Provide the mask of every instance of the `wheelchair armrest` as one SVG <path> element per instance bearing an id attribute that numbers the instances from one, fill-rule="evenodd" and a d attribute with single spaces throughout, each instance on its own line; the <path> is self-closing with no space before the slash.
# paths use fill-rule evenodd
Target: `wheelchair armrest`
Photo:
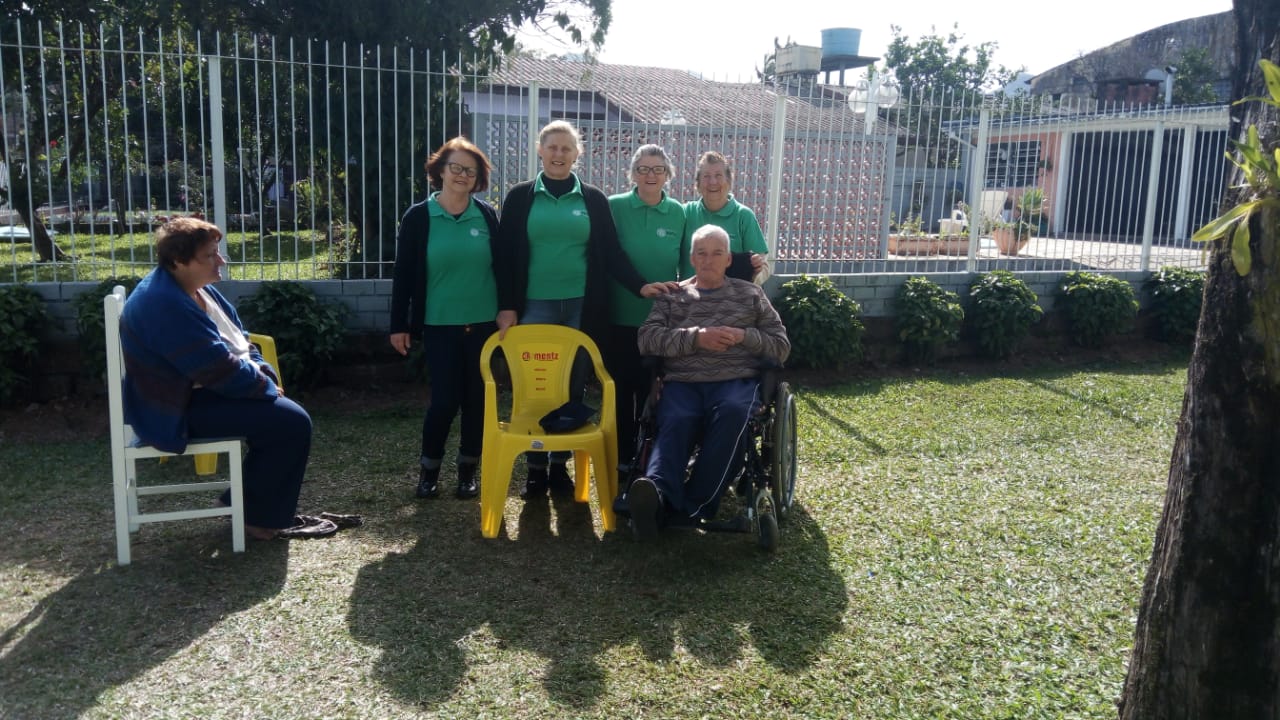
<path id="1" fill-rule="evenodd" d="M 762 407 L 767 407 L 772 404 L 778 386 L 781 380 L 783 366 L 769 362 L 761 364 L 759 373 L 761 398 Z"/>
<path id="2" fill-rule="evenodd" d="M 642 368 L 657 378 L 663 377 L 664 373 L 664 358 L 660 356 L 653 356 L 641 355 L 641 362 Z"/>

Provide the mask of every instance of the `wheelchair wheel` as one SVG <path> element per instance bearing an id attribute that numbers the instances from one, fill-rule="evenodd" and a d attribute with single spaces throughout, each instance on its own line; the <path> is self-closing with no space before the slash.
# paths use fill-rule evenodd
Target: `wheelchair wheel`
<path id="1" fill-rule="evenodd" d="M 778 523 L 778 509 L 774 503 L 772 493 L 761 487 L 755 495 L 753 506 L 754 514 L 753 523 L 757 538 L 758 547 L 767 552 L 773 552 L 777 547 L 780 535 Z"/>
<path id="2" fill-rule="evenodd" d="M 777 522 L 773 514 L 763 514 L 758 517 L 757 528 L 757 543 L 759 548 L 767 552 L 772 552 L 776 550 L 780 534 Z"/>
<path id="3" fill-rule="evenodd" d="M 770 478 L 774 504 L 779 520 L 785 520 L 794 500 L 796 468 L 797 431 L 795 398 L 788 383 L 784 382 L 779 385 L 775 400 L 775 415 L 772 426 L 770 462 Z"/>

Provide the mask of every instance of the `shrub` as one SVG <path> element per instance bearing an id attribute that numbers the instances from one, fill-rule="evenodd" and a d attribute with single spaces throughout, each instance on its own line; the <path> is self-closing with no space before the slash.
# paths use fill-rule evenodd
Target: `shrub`
<path id="1" fill-rule="evenodd" d="M 1151 297 L 1151 310 L 1154 320 L 1152 329 L 1157 338 L 1172 342 L 1190 342 L 1196 334 L 1205 282 L 1204 272 L 1185 268 L 1164 267 L 1152 275 L 1145 283 L 1145 289 Z"/>
<path id="2" fill-rule="evenodd" d="M 34 290 L 26 285 L 7 285 L 0 288 L 0 404 L 6 404 L 19 395 L 20 388 L 30 382 L 26 372 L 34 366 L 39 353 L 39 336 L 45 326 L 46 312 L 44 299 Z"/>
<path id="3" fill-rule="evenodd" d="M 1007 270 L 996 270 L 977 277 L 970 288 L 971 307 L 970 318 L 971 327 L 980 348 L 985 355 L 997 358 L 1008 357 L 1027 334 L 1031 325 L 1039 321 L 1044 311 L 1038 304 L 1038 297 L 1027 284 Z"/>
<path id="4" fill-rule="evenodd" d="M 935 283 L 923 277 L 911 277 L 901 286 L 896 297 L 896 322 L 899 339 L 903 342 L 907 360 L 914 362 L 932 362 L 945 344 L 957 341 L 965 314 L 958 301 L 956 293 L 945 290 Z"/>
<path id="5" fill-rule="evenodd" d="M 82 367 L 89 376 L 101 380 L 105 380 L 106 372 L 105 323 L 103 304 L 103 298 L 118 285 L 123 286 L 129 294 L 141 280 L 135 277 L 111 277 L 99 283 L 93 288 L 80 294 L 73 302 L 75 312 Z"/>
<path id="6" fill-rule="evenodd" d="M 1070 333 L 1074 342 L 1085 347 L 1100 347 L 1110 336 L 1127 328 L 1135 317 L 1138 309 L 1132 287 L 1126 282 L 1116 277 L 1075 270 L 1065 276 L 1061 288 Z"/>
<path id="7" fill-rule="evenodd" d="M 338 304 L 322 303 L 305 284 L 289 281 L 264 283 L 258 292 L 240 303 L 238 311 L 249 331 L 272 336 L 275 340 L 282 372 L 287 376 L 290 387 L 311 388 L 323 380 L 331 363 L 334 352 L 343 343 L 345 306 Z"/>
<path id="8" fill-rule="evenodd" d="M 862 339 L 865 329 L 861 319 L 861 306 L 837 289 L 832 281 L 824 276 L 802 276 L 783 284 L 776 305 L 780 316 L 787 329 L 792 346 L 789 364 L 796 366 L 823 369 L 838 369 L 862 358 Z"/>

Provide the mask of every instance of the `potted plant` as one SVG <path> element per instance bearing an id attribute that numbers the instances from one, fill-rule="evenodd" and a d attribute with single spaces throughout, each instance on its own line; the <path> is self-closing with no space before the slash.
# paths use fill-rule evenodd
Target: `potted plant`
<path id="1" fill-rule="evenodd" d="M 1015 256 L 1019 254 L 1029 242 L 1033 228 L 1030 223 L 1024 220 L 1016 220 L 1014 221 L 994 221 L 992 228 L 991 235 L 997 246 L 1000 254 Z"/>
<path id="2" fill-rule="evenodd" d="M 924 255 L 936 253 L 936 238 L 931 237 L 924 232 L 922 220 L 920 215 L 908 215 L 901 222 L 897 222 L 891 213 L 890 222 L 890 233 L 888 237 L 888 252 L 897 255 Z"/>
<path id="3" fill-rule="evenodd" d="M 1032 234 L 1041 235 L 1047 233 L 1047 209 L 1048 205 L 1043 188 L 1037 187 L 1032 187 L 1027 189 L 1021 194 L 1015 206 L 1015 217 L 1030 224 Z"/>

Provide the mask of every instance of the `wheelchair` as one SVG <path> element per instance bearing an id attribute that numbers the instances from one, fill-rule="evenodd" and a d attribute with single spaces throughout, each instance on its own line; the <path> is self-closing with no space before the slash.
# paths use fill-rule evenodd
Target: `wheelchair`
<path id="1" fill-rule="evenodd" d="M 761 405 L 748 422 L 748 433 L 738 451 L 743 454 L 740 470 L 722 499 L 718 517 L 700 521 L 694 528 L 709 532 L 754 533 L 759 548 L 767 552 L 776 550 L 780 537 L 780 526 L 787 520 L 794 501 L 797 460 L 797 426 L 795 396 L 788 382 L 780 380 L 780 370 L 771 368 L 760 371 Z M 661 371 L 657 359 L 645 358 L 652 378 L 648 395 L 637 421 L 637 437 L 630 464 L 620 468 L 619 501 L 615 501 L 615 512 L 630 524 L 629 513 L 625 498 L 632 482 L 644 475 L 657 434 L 657 407 L 661 389 Z M 697 462 L 698 452 L 696 446 L 685 473 Z M 619 456 L 625 458 L 625 451 L 619 448 Z"/>

